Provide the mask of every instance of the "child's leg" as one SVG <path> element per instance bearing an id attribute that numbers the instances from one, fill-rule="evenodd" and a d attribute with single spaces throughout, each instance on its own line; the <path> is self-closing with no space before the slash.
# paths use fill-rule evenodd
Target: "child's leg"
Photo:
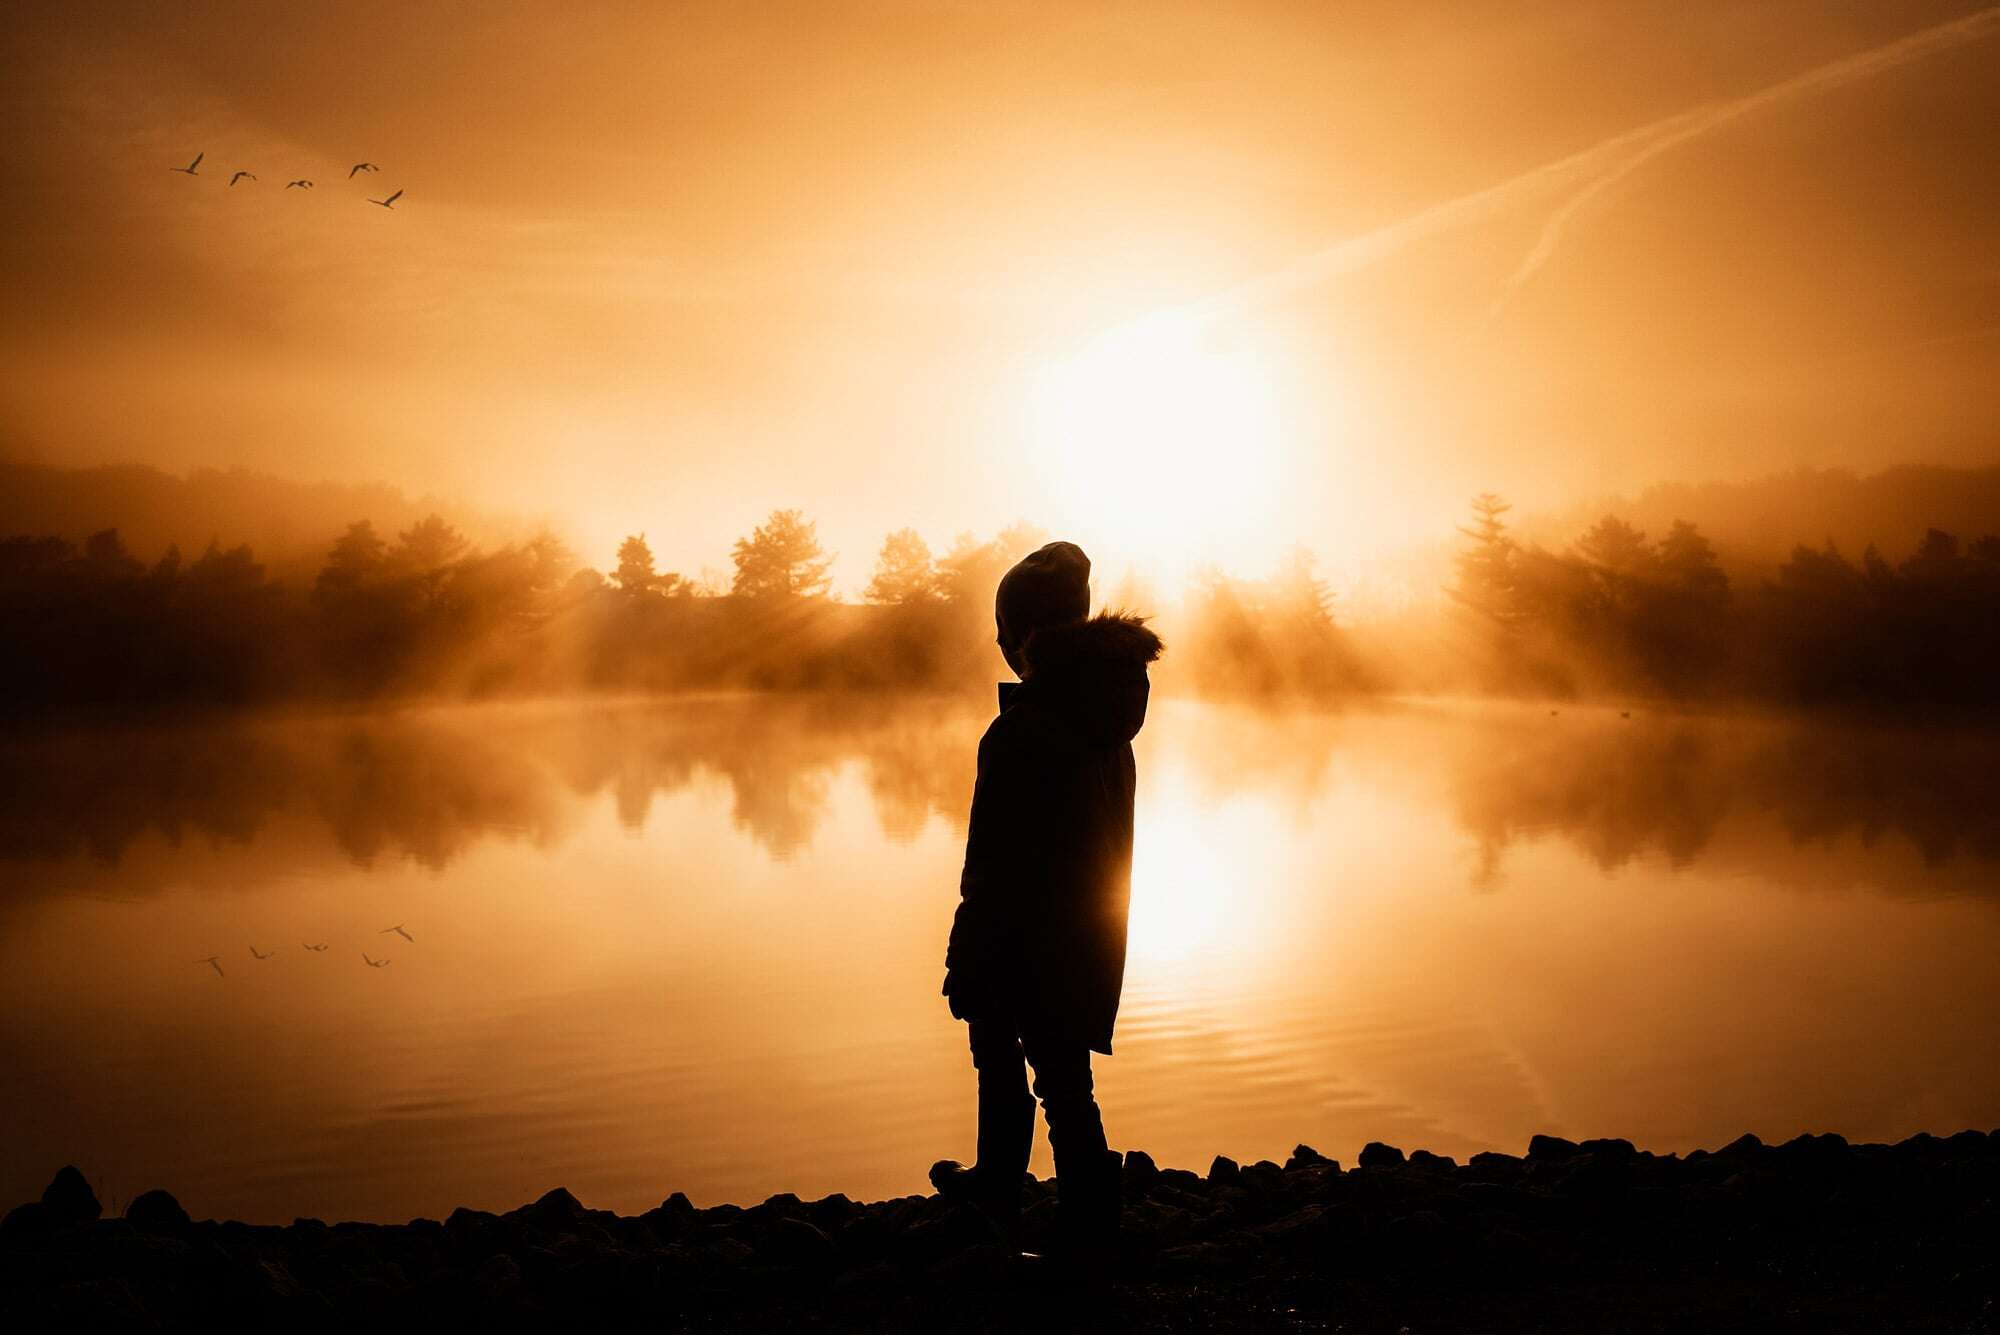
<path id="1" fill-rule="evenodd" d="M 975 1019 L 968 1022 L 968 1034 L 978 1081 L 977 1169 L 984 1180 L 1010 1192 L 1015 1201 L 1030 1159 L 1034 1130 L 1035 1099 L 1030 1094 L 1021 1043 L 1012 1019 Z"/>
<path id="2" fill-rule="evenodd" d="M 1034 1092 L 1042 1104 L 1055 1157 L 1061 1208 L 1071 1234 L 1098 1236 L 1115 1232 L 1121 1207 L 1119 1158 L 1108 1149 L 1100 1108 L 1095 1102 L 1089 1050 L 1081 1044 L 1057 1041 L 1037 1041 L 1034 1035 L 1025 1035 L 1026 1054 L 1035 1069 Z"/>

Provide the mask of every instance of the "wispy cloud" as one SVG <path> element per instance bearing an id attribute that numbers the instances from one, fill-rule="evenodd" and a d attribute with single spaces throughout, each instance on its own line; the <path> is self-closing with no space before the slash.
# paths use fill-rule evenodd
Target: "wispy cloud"
<path id="1" fill-rule="evenodd" d="M 1819 67 L 1756 92 L 1728 101 L 1704 106 L 1648 127 L 1650 138 L 1611 163 L 1556 209 L 1544 224 L 1536 243 L 1507 281 L 1494 310 L 1498 310 L 1550 260 L 1574 216 L 1609 189 L 1665 153 L 1755 112 L 1863 80 L 1979 39 L 2000 29 L 2000 6 L 1921 31 L 1891 43 Z"/>
<path id="2" fill-rule="evenodd" d="M 1217 314 L 1274 300 L 1372 266 L 1421 241 L 1488 218 L 1553 191 L 1570 190 L 1546 220 L 1534 246 L 1504 284 L 1501 305 L 1551 259 L 1574 217 L 1603 193 L 1665 153 L 1755 112 L 1853 83 L 1984 38 L 2000 30 L 2000 5 L 1829 63 L 1739 97 L 1690 109 L 1620 134 L 1486 188 L 1427 208 L 1405 219 L 1338 242 L 1272 272 L 1236 285 L 1196 305 L 1196 314 Z"/>

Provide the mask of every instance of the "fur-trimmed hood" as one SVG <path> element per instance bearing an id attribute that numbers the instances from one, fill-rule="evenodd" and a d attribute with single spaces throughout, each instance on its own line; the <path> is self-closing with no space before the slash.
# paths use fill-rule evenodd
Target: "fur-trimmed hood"
<path id="1" fill-rule="evenodd" d="M 1013 702 L 1030 700 L 1045 704 L 1067 724 L 1100 746 L 1131 741 L 1143 725 L 1150 690 L 1146 667 L 1163 653 L 1163 641 L 1135 614 L 1106 612 L 1083 620 L 1044 628 L 1031 635 L 1021 651 L 1029 669 L 1029 677 L 1016 692 L 1003 691 L 1003 710 Z"/>

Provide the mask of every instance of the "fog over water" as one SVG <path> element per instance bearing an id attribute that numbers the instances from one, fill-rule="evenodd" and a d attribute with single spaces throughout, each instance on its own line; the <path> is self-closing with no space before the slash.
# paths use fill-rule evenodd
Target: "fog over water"
<path id="1" fill-rule="evenodd" d="M 971 1156 L 973 1111 L 964 1033 L 938 995 L 983 703 L 799 696 L 473 707 L 10 735 L 0 743 L 0 923 L 1 1191 L 26 1200 L 68 1160 L 100 1180 L 107 1203 L 164 1185 L 198 1217 L 394 1219 L 517 1205 L 560 1183 L 591 1205 L 638 1211 L 681 1189 L 699 1202 L 915 1192 L 933 1158 Z M 1114 1057 L 1097 1062 L 1110 1139 L 1174 1165 L 1280 1157 L 1301 1139 L 1346 1161 L 1370 1138 L 1457 1155 L 1522 1147 L 1531 1132 L 1624 1136 L 1661 1152 L 1818 1130 L 1869 1140 L 2000 1123 L 2000 1077 L 1988 1050 L 2000 1008 L 2000 834 L 1991 818 L 2000 740 L 1976 730 L 1548 706 L 1392 705 L 1344 714 L 1266 714 L 1165 699 L 1142 735 L 1131 959 Z"/>

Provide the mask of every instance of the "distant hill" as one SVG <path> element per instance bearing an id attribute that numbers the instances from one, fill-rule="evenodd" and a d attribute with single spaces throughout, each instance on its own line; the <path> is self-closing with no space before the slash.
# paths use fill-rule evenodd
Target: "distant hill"
<path id="1" fill-rule="evenodd" d="M 1525 518 L 1518 529 L 1523 539 L 1560 549 L 1606 513 L 1615 514 L 1657 538 L 1678 518 L 1693 521 L 1709 538 L 1725 563 L 1740 574 L 1762 575 L 1783 562 L 1800 542 L 1815 547 L 1829 540 L 1852 557 L 1873 543 L 1893 562 L 1911 553 L 1927 528 L 1937 527 L 1968 541 L 1984 534 L 2000 534 L 2000 466 L 1972 469 L 1912 465 L 1864 476 L 1841 470 L 1803 470 L 1742 482 L 1658 483 L 1632 499 L 1620 498 Z"/>
<path id="2" fill-rule="evenodd" d="M 241 469 L 199 469 L 180 477 L 143 464 L 73 468 L 0 460 L 0 535 L 57 535 L 76 542 L 94 531 L 115 527 L 134 556 L 150 562 L 175 543 L 191 559 L 213 539 L 228 548 L 246 542 L 274 576 L 314 571 L 336 536 L 352 521 L 368 518 L 387 539 L 436 511 L 483 546 L 518 536 L 517 527 L 429 497 L 415 499 L 385 484 L 302 483 Z"/>

